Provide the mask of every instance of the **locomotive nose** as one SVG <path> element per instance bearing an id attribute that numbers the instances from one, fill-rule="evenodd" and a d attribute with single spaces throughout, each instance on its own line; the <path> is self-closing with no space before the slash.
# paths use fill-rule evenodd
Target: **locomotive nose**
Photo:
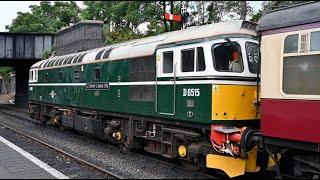
<path id="1" fill-rule="evenodd" d="M 257 111 L 256 104 L 257 100 L 256 95 L 256 85 L 243 85 L 239 84 L 231 85 L 213 84 L 212 87 L 212 119 L 213 121 L 217 120 L 221 121 L 236 120 L 255 120 L 257 115 Z"/>

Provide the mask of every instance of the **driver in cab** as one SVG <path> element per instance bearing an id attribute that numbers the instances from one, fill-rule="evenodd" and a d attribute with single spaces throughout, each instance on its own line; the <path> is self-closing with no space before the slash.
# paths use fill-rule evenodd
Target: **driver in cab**
<path id="1" fill-rule="evenodd" d="M 238 51 L 233 51 L 232 56 L 232 60 L 229 61 L 229 67 L 228 65 L 229 71 L 236 72 L 242 72 L 242 68 L 240 63 L 239 61 L 240 55 Z"/>

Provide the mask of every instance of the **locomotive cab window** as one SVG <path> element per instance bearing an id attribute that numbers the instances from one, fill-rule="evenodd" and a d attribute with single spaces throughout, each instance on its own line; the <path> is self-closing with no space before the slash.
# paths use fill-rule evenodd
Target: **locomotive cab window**
<path id="1" fill-rule="evenodd" d="M 213 63 L 216 70 L 222 72 L 235 72 L 239 73 L 243 72 L 244 68 L 243 67 L 243 63 L 241 49 L 240 45 L 236 42 L 225 42 L 227 43 L 223 43 L 213 44 L 212 49 Z"/>
<path id="2" fill-rule="evenodd" d="M 172 73 L 173 71 L 173 51 L 166 51 L 168 52 L 163 52 L 163 73 Z"/>
<path id="3" fill-rule="evenodd" d="M 197 47 L 195 53 L 195 48 L 189 49 L 185 49 L 181 50 L 181 72 L 193 72 L 198 71 L 196 72 L 204 71 L 206 66 L 205 65 L 204 52 L 202 47 Z"/>
<path id="4" fill-rule="evenodd" d="M 100 79 L 100 68 L 98 67 L 94 69 L 94 80 L 97 81 Z"/>
<path id="5" fill-rule="evenodd" d="M 197 47 L 197 51 L 196 66 L 196 71 L 204 71 L 206 68 L 204 55 L 204 51 L 202 47 Z"/>
<path id="6" fill-rule="evenodd" d="M 252 73 L 256 74 L 257 72 L 258 65 L 258 61 L 260 57 L 259 56 L 259 45 L 256 43 L 250 42 L 246 42 L 245 46 L 246 50 L 247 58 L 249 67 L 249 71 Z"/>
<path id="7" fill-rule="evenodd" d="M 33 75 L 34 71 L 32 70 L 31 69 L 30 74 L 29 78 L 30 76 L 29 80 L 33 81 Z"/>
<path id="8" fill-rule="evenodd" d="M 194 49 L 185 49 L 187 50 L 182 50 L 181 53 L 181 71 L 184 72 L 193 72 L 194 70 L 194 53 L 195 55 Z"/>
<path id="9" fill-rule="evenodd" d="M 29 82 L 37 82 L 38 78 L 37 76 L 38 72 L 38 70 L 30 70 L 29 73 Z"/>

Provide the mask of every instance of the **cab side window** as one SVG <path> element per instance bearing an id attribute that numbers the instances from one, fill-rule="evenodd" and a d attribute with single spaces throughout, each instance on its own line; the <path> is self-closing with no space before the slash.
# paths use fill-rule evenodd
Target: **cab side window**
<path id="1" fill-rule="evenodd" d="M 165 51 L 167 52 L 163 52 L 163 73 L 172 73 L 173 71 L 173 51 Z"/>
<path id="2" fill-rule="evenodd" d="M 204 71 L 206 68 L 205 60 L 204 56 L 204 52 L 203 47 L 197 47 L 197 52 L 196 65 L 196 69 L 197 73 L 199 71 Z"/>
<path id="3" fill-rule="evenodd" d="M 190 49 L 185 49 L 181 51 L 181 71 L 184 72 L 193 72 L 194 70 L 194 57 L 195 51 L 194 53 L 194 48 Z"/>
<path id="4" fill-rule="evenodd" d="M 185 49 L 181 50 L 181 72 L 197 72 L 204 71 L 206 67 L 205 64 L 204 52 L 202 47 L 199 47 L 195 48 Z"/>
<path id="5" fill-rule="evenodd" d="M 240 45 L 236 42 L 225 42 L 227 43 L 222 43 L 214 44 L 212 47 L 212 51 L 213 63 L 216 70 L 222 72 L 235 72 L 239 73 L 243 72 L 243 63 L 241 49 Z"/>
<path id="6" fill-rule="evenodd" d="M 30 78 L 29 78 L 32 82 L 34 78 L 33 77 L 33 70 L 31 70 L 30 73 Z"/>

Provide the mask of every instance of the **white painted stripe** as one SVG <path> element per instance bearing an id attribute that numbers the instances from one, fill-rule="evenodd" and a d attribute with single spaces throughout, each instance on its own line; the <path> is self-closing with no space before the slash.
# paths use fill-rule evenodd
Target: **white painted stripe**
<path id="1" fill-rule="evenodd" d="M 29 86 L 84 86 L 87 84 L 85 83 L 40 83 L 36 84 L 29 84 Z"/>
<path id="2" fill-rule="evenodd" d="M 189 84 L 218 84 L 237 85 L 256 85 L 256 82 L 240 81 L 236 81 L 218 80 L 193 80 L 189 81 L 176 81 L 176 84 L 180 85 Z M 140 82 L 110 82 L 109 85 L 114 86 L 119 86 L 138 85 L 156 85 L 156 81 L 144 81 Z M 41 83 L 37 84 L 29 84 L 29 86 L 84 86 L 87 84 L 85 83 Z M 174 81 L 158 81 L 157 84 L 160 85 L 173 85 L 174 83 Z"/>
<path id="3" fill-rule="evenodd" d="M 170 14 L 169 19 L 172 20 L 173 20 L 173 14 Z"/>
<path id="4" fill-rule="evenodd" d="M 10 142 L 4 138 L 0 136 L 0 141 L 2 141 L 2 142 L 10 147 L 25 157 L 49 173 L 53 176 L 59 179 L 68 179 L 70 178 L 66 176 L 60 172 L 43 162 L 38 159 L 22 149 Z"/>

